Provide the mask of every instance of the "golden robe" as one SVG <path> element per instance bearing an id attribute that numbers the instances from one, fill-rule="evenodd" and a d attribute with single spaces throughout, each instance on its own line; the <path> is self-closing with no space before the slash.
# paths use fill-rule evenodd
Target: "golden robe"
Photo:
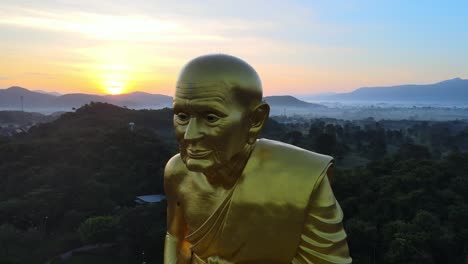
<path id="1" fill-rule="evenodd" d="M 346 240 L 346 234 L 342 226 L 343 213 L 331 190 L 327 175 L 327 171 L 334 161 L 331 157 L 315 153 L 276 141 L 262 139 L 257 142 L 249 160 L 236 184 L 228 193 L 214 213 L 196 230 L 190 230 L 185 238 L 191 245 L 192 257 L 191 264 L 211 263 L 351 263 Z"/>

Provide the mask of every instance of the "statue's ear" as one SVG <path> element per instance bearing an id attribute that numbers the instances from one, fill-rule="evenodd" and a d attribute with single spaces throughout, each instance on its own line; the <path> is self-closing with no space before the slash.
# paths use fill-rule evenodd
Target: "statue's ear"
<path id="1" fill-rule="evenodd" d="M 264 102 L 262 102 L 253 109 L 251 113 L 250 119 L 251 123 L 250 125 L 248 143 L 250 144 L 254 144 L 266 121 L 268 119 L 270 108 L 268 104 Z"/>

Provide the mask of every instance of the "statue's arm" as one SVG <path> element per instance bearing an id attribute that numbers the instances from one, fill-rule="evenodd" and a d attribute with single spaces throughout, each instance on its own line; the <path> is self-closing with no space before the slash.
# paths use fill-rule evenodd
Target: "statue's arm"
<path id="1" fill-rule="evenodd" d="M 321 181 L 318 186 L 312 194 L 303 231 L 301 235 L 301 240 L 297 250 L 296 255 L 292 261 L 293 264 L 304 263 L 338 263 L 343 264 L 352 262 L 349 252 L 346 237 L 347 237 L 342 223 L 343 217 L 343 213 L 341 208 L 336 200 L 330 185 L 327 174 L 331 173 L 332 167 L 320 177 Z"/>
<path id="2" fill-rule="evenodd" d="M 191 253 L 186 251 L 189 250 L 187 245 L 184 239 L 186 231 L 186 225 L 184 220 L 182 208 L 181 208 L 177 189 L 178 189 L 180 182 L 180 177 L 179 173 L 178 162 L 173 159 L 177 158 L 175 157 L 170 160 L 166 166 L 164 174 L 164 185 L 167 201 L 167 232 L 165 240 L 164 257 L 164 264 L 190 263 Z"/>

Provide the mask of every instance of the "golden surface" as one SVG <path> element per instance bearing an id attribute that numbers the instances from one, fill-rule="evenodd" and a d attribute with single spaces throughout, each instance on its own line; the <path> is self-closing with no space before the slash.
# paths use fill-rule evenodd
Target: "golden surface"
<path id="1" fill-rule="evenodd" d="M 331 189 L 327 176 L 333 163 L 333 158 L 272 140 L 256 139 L 268 117 L 269 106 L 261 101 L 262 91 L 260 79 L 254 69 L 242 60 L 226 55 L 209 55 L 194 59 L 185 66 L 178 79 L 174 103 L 174 126 L 181 151 L 167 163 L 165 171 L 165 189 L 168 201 L 168 232 L 166 238 L 164 263 L 350 263 L 345 231 L 342 226 L 343 213 Z"/>

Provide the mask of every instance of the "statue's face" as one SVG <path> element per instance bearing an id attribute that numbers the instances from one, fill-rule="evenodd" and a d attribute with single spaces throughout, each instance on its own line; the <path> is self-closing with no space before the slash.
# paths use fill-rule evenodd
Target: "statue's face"
<path id="1" fill-rule="evenodd" d="M 247 143 L 249 128 L 249 120 L 246 108 L 237 103 L 231 91 L 226 88 L 220 88 L 215 85 L 192 88 L 177 88 L 174 101 L 174 125 L 177 139 L 179 143 L 180 152 L 181 156 L 189 170 L 203 172 L 215 169 L 231 161 L 234 156 L 242 151 Z"/>

